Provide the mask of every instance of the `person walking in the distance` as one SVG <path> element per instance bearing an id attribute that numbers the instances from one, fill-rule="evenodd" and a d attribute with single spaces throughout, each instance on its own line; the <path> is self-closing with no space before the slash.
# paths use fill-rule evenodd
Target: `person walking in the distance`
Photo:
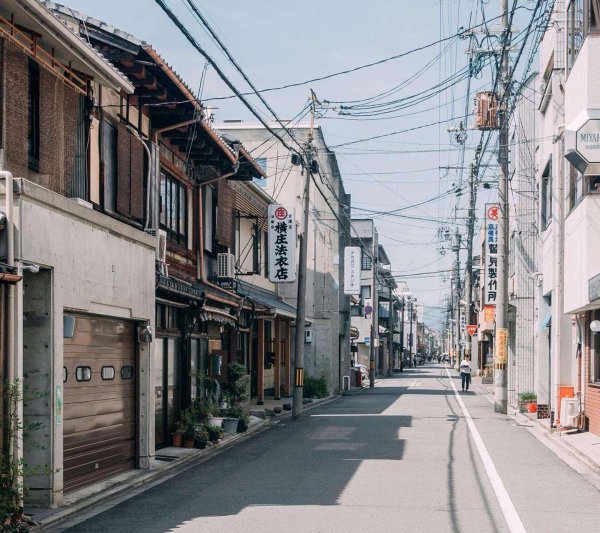
<path id="1" fill-rule="evenodd" d="M 460 366 L 461 381 L 462 387 L 462 391 L 468 391 L 471 380 L 471 364 L 468 356 L 465 355 L 464 359 L 461 361 Z"/>

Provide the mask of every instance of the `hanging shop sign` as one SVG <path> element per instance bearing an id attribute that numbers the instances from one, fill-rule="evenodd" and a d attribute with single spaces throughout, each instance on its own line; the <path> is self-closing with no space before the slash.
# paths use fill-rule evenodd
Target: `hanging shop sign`
<path id="1" fill-rule="evenodd" d="M 582 173 L 586 175 L 600 175 L 600 109 L 592 108 L 594 109 L 586 109 L 580 113 L 566 126 L 564 134 L 565 148 L 565 158 Z"/>
<path id="2" fill-rule="evenodd" d="M 498 204 L 485 204 L 486 214 L 485 255 L 486 254 L 484 280 L 485 280 L 484 291 L 484 305 L 495 305 L 497 300 L 498 280 L 498 223 L 500 214 L 500 210 Z"/>
<path id="3" fill-rule="evenodd" d="M 493 305 L 485 305 L 483 310 L 484 318 L 484 322 L 488 324 L 494 322 L 495 320 L 495 306 Z"/>
<path id="4" fill-rule="evenodd" d="M 361 247 L 346 247 L 344 251 L 344 294 L 349 295 L 355 295 L 360 293 L 361 256 Z"/>
<path id="5" fill-rule="evenodd" d="M 295 281 L 296 277 L 296 263 L 295 259 L 296 251 L 296 233 L 294 213 L 293 207 L 276 204 L 270 204 L 268 211 L 268 222 L 269 226 L 268 231 L 269 253 L 269 280 L 274 283 L 290 283 Z"/>
<path id="6" fill-rule="evenodd" d="M 496 365 L 506 365 L 508 360 L 508 328 L 497 328 L 496 331 L 495 360 Z"/>
<path id="7" fill-rule="evenodd" d="M 372 317 L 373 309 L 372 300 L 370 299 L 365 299 L 364 308 L 364 318 L 367 319 L 371 319 Z"/>

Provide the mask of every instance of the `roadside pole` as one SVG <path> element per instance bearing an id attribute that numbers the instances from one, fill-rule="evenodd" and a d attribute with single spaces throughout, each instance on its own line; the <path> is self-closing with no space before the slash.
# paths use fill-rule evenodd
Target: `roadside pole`
<path id="1" fill-rule="evenodd" d="M 465 292 L 466 312 L 466 326 L 470 325 L 472 320 L 471 306 L 472 294 L 473 268 L 473 250 L 474 228 L 476 203 L 475 186 L 475 176 L 476 166 L 472 164 L 470 167 L 469 182 L 469 205 L 467 231 L 467 246 L 466 269 Z M 470 334 L 465 334 L 466 345 L 465 346 L 465 356 L 471 357 L 472 338 Z"/>
<path id="2" fill-rule="evenodd" d="M 507 414 L 507 373 L 506 368 L 507 362 L 508 340 L 508 235 L 509 228 L 508 199 L 508 103 L 510 86 L 508 76 L 508 55 L 511 44 L 511 38 L 508 26 L 508 0 L 501 0 L 502 26 L 504 40 L 502 50 L 500 79 L 502 86 L 501 105 L 499 111 L 500 127 L 498 157 L 499 163 L 498 194 L 498 201 L 500 210 L 498 240 L 498 274 L 496 310 L 495 351 L 494 394 L 494 408 L 495 412 Z"/>
<path id="3" fill-rule="evenodd" d="M 388 376 L 393 376 L 393 342 L 394 320 L 394 315 L 393 308 L 391 279 L 390 277 L 389 294 L 389 307 L 388 330 Z"/>
<path id="4" fill-rule="evenodd" d="M 315 94 L 311 90 L 311 114 L 310 129 L 307 142 L 305 164 L 304 168 L 305 174 L 305 179 L 303 201 L 303 214 L 300 241 L 298 276 L 295 351 L 295 374 L 292 407 L 292 418 L 297 419 L 302 415 L 303 397 L 304 367 L 305 332 L 306 290 L 307 250 L 309 211 L 310 205 L 309 201 L 313 156 L 312 143 L 313 139 L 316 98 Z"/>

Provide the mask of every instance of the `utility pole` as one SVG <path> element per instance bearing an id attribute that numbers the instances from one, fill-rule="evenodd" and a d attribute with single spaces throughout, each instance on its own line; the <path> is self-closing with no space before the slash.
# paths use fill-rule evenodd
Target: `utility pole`
<path id="1" fill-rule="evenodd" d="M 373 274 L 372 279 L 372 284 L 373 288 L 371 297 L 373 312 L 372 310 L 371 325 L 370 362 L 369 369 L 369 381 L 370 388 L 375 388 L 375 378 L 377 355 L 379 348 L 379 320 L 378 322 L 379 312 L 378 283 L 379 278 L 378 271 L 379 266 L 378 259 L 378 243 L 375 238 L 375 232 L 373 232 L 372 245 L 372 262 L 371 262 Z"/>
<path id="2" fill-rule="evenodd" d="M 394 307 L 392 297 L 392 278 L 389 278 L 389 308 L 388 331 L 388 376 L 391 376 L 393 373 L 393 342 L 394 320 Z"/>
<path id="3" fill-rule="evenodd" d="M 400 334 L 400 345 L 399 349 L 400 357 L 400 372 L 403 372 L 404 348 L 404 332 L 405 306 L 406 299 L 402 296 L 401 301 L 401 311 Z"/>
<path id="4" fill-rule="evenodd" d="M 457 227 L 456 229 L 454 246 L 453 244 L 452 249 L 456 254 L 455 271 L 455 297 L 456 305 L 455 309 L 456 333 L 455 343 L 456 347 L 456 359 L 460 360 L 460 347 L 461 335 L 460 326 L 461 328 L 460 319 L 461 312 L 460 307 L 460 294 L 461 290 L 460 275 L 460 254 L 461 236 Z"/>
<path id="5" fill-rule="evenodd" d="M 510 87 L 508 56 L 511 44 L 511 37 L 508 25 L 508 0 L 501 0 L 501 8 L 502 16 L 501 25 L 503 38 L 500 79 L 502 86 L 499 114 L 500 125 L 498 159 L 499 163 L 498 194 L 498 201 L 500 210 L 498 240 L 498 274 L 496 311 L 495 350 L 494 395 L 494 408 L 495 412 L 507 414 L 507 375 L 506 367 L 507 363 L 508 345 L 508 232 L 509 228 L 508 195 L 508 106 Z"/>
<path id="6" fill-rule="evenodd" d="M 412 324 L 413 326 L 414 306 L 414 300 L 411 298 L 409 302 L 410 323 L 409 332 L 409 358 L 411 362 L 411 365 L 413 368 L 416 367 L 416 356 L 414 359 L 412 354 L 413 350 L 413 342 L 414 338 L 413 335 L 413 331 Z"/>
<path id="7" fill-rule="evenodd" d="M 476 192 L 475 183 L 476 165 L 470 164 L 469 187 L 469 205 L 467 229 L 467 246 L 465 292 L 466 310 L 466 325 L 472 324 L 472 315 L 471 311 L 472 293 L 473 269 L 473 247 L 476 201 Z M 465 351 L 465 356 L 471 358 L 471 348 L 472 344 L 471 337 L 468 333 L 465 337 L 466 342 Z"/>
<path id="8" fill-rule="evenodd" d="M 310 186 L 314 156 L 312 144 L 313 140 L 315 111 L 317 99 L 315 94 L 311 89 L 311 111 L 310 128 L 305 153 L 305 179 L 303 201 L 303 207 L 302 230 L 300 238 L 297 297 L 295 353 L 295 376 L 292 407 L 292 418 L 297 419 L 302 415 L 303 396 L 304 366 L 305 330 L 306 292 L 307 248 L 310 199 Z"/>

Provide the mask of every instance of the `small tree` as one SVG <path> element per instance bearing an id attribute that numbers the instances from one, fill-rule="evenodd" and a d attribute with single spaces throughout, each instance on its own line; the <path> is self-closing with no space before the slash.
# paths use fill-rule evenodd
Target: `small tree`
<path id="1" fill-rule="evenodd" d="M 4 444 L 0 457 L 0 531 L 18 533 L 30 531 L 27 523 L 22 520 L 22 509 L 24 467 L 23 460 L 19 458 L 16 452 L 19 447 L 19 434 L 23 432 L 23 427 L 19 416 L 19 408 L 22 398 L 20 381 L 11 382 L 7 381 L 2 384 L 1 393 L 6 414 L 0 421 L 1 428 L 4 436 Z"/>

